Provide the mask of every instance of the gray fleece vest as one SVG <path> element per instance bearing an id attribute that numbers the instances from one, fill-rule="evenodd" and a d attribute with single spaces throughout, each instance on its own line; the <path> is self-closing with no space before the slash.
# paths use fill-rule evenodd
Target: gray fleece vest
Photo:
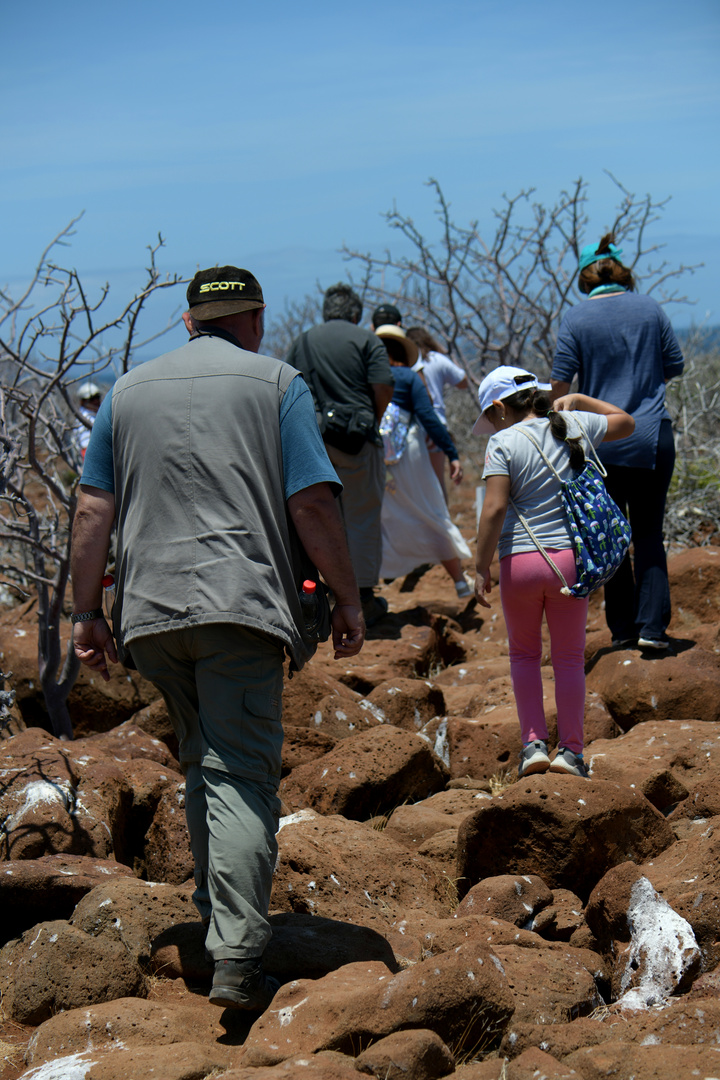
<path id="1" fill-rule="evenodd" d="M 133 638 L 206 623 L 229 622 L 270 635 L 289 651 L 298 669 L 314 653 L 314 645 L 305 639 L 296 579 L 299 542 L 286 512 L 279 420 L 280 401 L 297 371 L 278 360 L 248 352 L 220 338 L 202 336 L 120 377 L 112 392 L 112 422 L 117 532 L 116 588 L 114 626 L 122 658 Z"/>

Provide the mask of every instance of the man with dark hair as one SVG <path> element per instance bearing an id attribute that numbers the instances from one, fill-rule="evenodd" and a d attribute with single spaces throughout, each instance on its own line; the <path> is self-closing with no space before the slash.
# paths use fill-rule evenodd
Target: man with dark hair
<path id="1" fill-rule="evenodd" d="M 362 301 L 348 285 L 340 283 L 326 290 L 323 308 L 324 323 L 300 335 L 291 348 L 287 361 L 302 372 L 313 394 L 320 428 L 331 460 L 343 485 L 339 502 L 345 526 L 350 554 L 358 583 L 366 625 L 371 626 L 387 612 L 387 601 L 374 595 L 374 588 L 378 583 L 382 549 L 380 518 L 385 479 L 384 459 L 378 424 L 392 396 L 394 382 L 384 345 L 373 333 L 358 326 L 362 313 Z"/>
<path id="2" fill-rule="evenodd" d="M 339 282 L 326 290 L 323 305 L 323 318 L 325 322 L 336 320 L 344 320 L 355 324 L 359 323 L 362 314 L 363 306 L 360 299 L 350 286 Z"/>
<path id="3" fill-rule="evenodd" d="M 376 308 L 371 319 L 373 330 L 377 330 L 380 326 L 387 325 L 402 326 L 402 316 L 399 310 L 395 305 L 388 303 L 384 303 Z"/>
<path id="4" fill-rule="evenodd" d="M 259 283 L 248 271 L 228 265 L 197 272 L 187 291 L 189 310 L 183 317 L 192 339 L 183 347 L 133 369 L 117 381 L 99 411 L 86 456 L 73 532 L 72 560 L 74 645 L 78 659 L 108 680 L 107 659 L 136 667 L 163 694 L 179 744 L 179 757 L 186 780 L 185 807 L 195 865 L 195 903 L 207 928 L 206 947 L 216 963 L 210 1000 L 221 1007 L 264 1010 L 280 984 L 263 971 L 262 955 L 272 933 L 267 919 L 277 844 L 282 737 L 281 708 L 284 654 L 298 670 L 314 653 L 319 636 L 315 615 L 305 615 L 298 589 L 318 568 L 335 595 L 331 624 L 336 660 L 354 656 L 362 647 L 364 630 L 359 598 L 335 497 L 339 486 L 317 430 L 313 400 L 302 378 L 285 363 L 257 353 L 263 336 L 264 301 Z M 113 614 L 115 641 L 100 606 L 112 522 L 117 526 L 116 592 Z"/>

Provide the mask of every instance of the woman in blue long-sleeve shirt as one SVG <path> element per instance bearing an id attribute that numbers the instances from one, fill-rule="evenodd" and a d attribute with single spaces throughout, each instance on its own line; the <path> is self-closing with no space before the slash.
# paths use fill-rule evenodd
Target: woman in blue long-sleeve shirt
<path id="1" fill-rule="evenodd" d="M 589 299 L 571 308 L 562 320 L 551 377 L 554 397 L 566 395 L 574 375 L 578 376 L 580 393 L 614 403 L 633 416 L 636 428 L 632 437 L 602 447 L 598 452 L 607 470 L 606 489 L 631 522 L 633 558 L 628 555 L 614 577 L 605 586 L 606 619 L 616 647 L 639 646 L 664 652 L 670 645 L 665 631 L 671 618 L 670 592 L 663 536 L 663 521 L 667 494 L 674 467 L 675 451 L 671 420 L 665 405 L 665 383 L 683 372 L 683 355 L 666 314 L 654 298 L 636 293 L 633 273 L 619 260 L 622 253 L 609 233 L 597 244 L 587 245 L 580 254 L 578 287 Z"/>
<path id="2" fill-rule="evenodd" d="M 386 346 L 395 381 L 392 401 L 409 419 L 409 428 L 405 446 L 399 460 L 389 466 L 382 511 L 382 550 L 381 578 L 395 578 L 408 573 L 423 563 L 441 563 L 453 580 L 458 597 L 469 597 L 473 592 L 463 573 L 461 559 L 471 557 L 471 553 L 460 532 L 450 519 L 441 486 L 430 461 L 425 434 L 446 454 L 450 462 L 450 477 L 456 485 L 463 478 L 457 451 L 446 428 L 438 418 L 422 379 L 410 366 L 417 358 L 417 348 L 398 326 L 383 326 L 375 331 Z"/>

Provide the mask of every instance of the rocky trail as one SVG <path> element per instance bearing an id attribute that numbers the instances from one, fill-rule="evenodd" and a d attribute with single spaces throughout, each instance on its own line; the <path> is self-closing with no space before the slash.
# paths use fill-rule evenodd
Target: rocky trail
<path id="1" fill-rule="evenodd" d="M 205 957 L 203 929 L 192 903 L 192 866 L 184 816 L 184 787 L 164 706 L 149 683 L 119 668 L 107 685 L 83 671 L 70 699 L 76 741 L 63 743 L 49 735 L 39 693 L 32 604 L 0 613 L 0 657 L 17 693 L 16 718 L 0 739 L 1 1080 L 171 1080 L 377 1077 L 381 1080 L 492 1080 L 720 1077 L 720 547 L 707 546 L 671 556 L 674 655 L 611 649 L 599 596 L 591 600 L 587 648 L 586 756 L 590 779 L 548 773 L 516 781 L 520 738 L 509 674 L 507 638 L 497 592 L 491 613 L 457 601 L 446 573 L 435 566 L 409 591 L 400 580 L 382 587 L 393 614 L 372 630 L 361 656 L 339 667 L 327 646 L 286 687 L 280 852 L 270 905 L 274 935 L 264 961 L 283 985 L 263 1016 L 218 1010 L 206 1000 L 213 969 Z M 453 494 L 453 511 L 466 537 L 474 533 L 473 493 Z M 546 703 L 553 741 L 553 678 L 548 651 L 543 662 Z"/>

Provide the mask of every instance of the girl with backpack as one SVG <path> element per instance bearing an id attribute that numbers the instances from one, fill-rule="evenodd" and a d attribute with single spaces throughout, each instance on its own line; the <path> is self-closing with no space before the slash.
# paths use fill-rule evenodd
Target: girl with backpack
<path id="1" fill-rule="evenodd" d="M 588 599 L 563 594 L 560 578 L 537 548 L 539 543 L 571 587 L 576 579 L 575 554 L 570 525 L 560 498 L 560 479 L 570 480 L 585 467 L 585 439 L 594 446 L 630 436 L 634 429 L 633 417 L 614 405 L 579 394 L 568 394 L 552 403 L 548 387 L 542 386 L 534 375 L 520 368 L 501 366 L 485 377 L 478 390 L 481 414 L 473 429 L 473 434 L 490 434 L 486 453 L 484 475 L 486 490 L 477 536 L 475 596 L 482 607 L 491 607 L 486 597 L 491 592 L 490 564 L 499 545 L 501 601 L 508 632 L 511 674 L 523 742 L 518 776 L 549 771 L 588 776 L 583 757 L 583 728 L 585 701 L 584 654 Z M 541 671 L 542 648 L 541 627 L 544 613 L 549 626 L 557 708 L 558 750 L 552 761 L 548 752 L 548 732 L 544 713 Z"/>

